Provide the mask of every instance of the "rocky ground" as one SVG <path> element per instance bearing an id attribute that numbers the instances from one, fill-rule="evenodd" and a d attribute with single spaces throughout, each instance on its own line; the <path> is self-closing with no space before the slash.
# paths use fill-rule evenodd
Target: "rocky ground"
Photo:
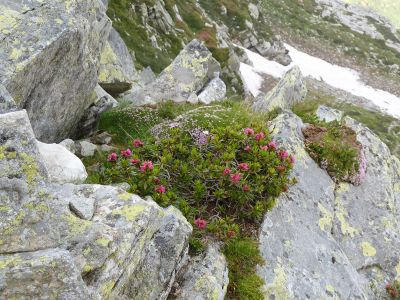
<path id="1" fill-rule="evenodd" d="M 219 243 L 209 242 L 203 252 L 188 255 L 194 227 L 175 206 L 162 207 L 148 196 L 129 194 L 130 184 L 94 185 L 99 160 L 121 147 L 125 141 L 147 134 L 156 135 L 156 129 L 176 123 L 197 121 L 212 124 L 224 121 L 231 127 L 240 119 L 262 114 L 274 140 L 297 157 L 292 174 L 295 184 L 279 197 L 274 208 L 266 213 L 259 229 L 246 228 L 257 240 L 262 262 L 252 272 L 261 282 L 262 299 L 386 299 L 385 284 L 400 277 L 400 160 L 399 120 L 384 114 L 369 101 L 331 87 L 322 82 L 303 77 L 299 68 L 295 66 L 279 80 L 265 75 L 259 96 L 252 96 L 241 80 L 240 65 L 250 63 L 243 48 L 256 52 L 269 60 L 287 66 L 291 61 L 283 42 L 292 43 L 304 51 L 333 63 L 360 71 L 370 85 L 399 95 L 400 38 L 394 27 L 377 13 L 337 1 L 313 0 L 208 1 L 158 1 L 99 0 L 42 2 L 38 0 L 14 2 L 5 0 L 0 5 L 0 299 L 222 299 L 233 296 L 237 283 L 227 267 L 232 266 L 231 253 L 225 257 Z M 313 160 L 307 151 L 302 130 L 310 119 L 336 120 L 354 132 L 361 149 L 360 178 L 358 184 L 339 182 Z M 124 109 L 128 112 L 108 123 L 105 115 Z M 171 101 L 167 109 L 160 109 L 165 101 Z M 228 106 L 239 102 L 244 106 Z"/>

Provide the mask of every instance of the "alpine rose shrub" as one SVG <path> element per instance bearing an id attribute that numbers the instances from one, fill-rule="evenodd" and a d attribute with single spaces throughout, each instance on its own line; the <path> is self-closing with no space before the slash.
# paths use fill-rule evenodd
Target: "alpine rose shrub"
<path id="1" fill-rule="evenodd" d="M 400 277 L 397 281 L 396 279 L 393 283 L 388 283 L 386 286 L 386 291 L 391 299 L 396 300 L 400 300 Z"/>
<path id="2" fill-rule="evenodd" d="M 130 186 L 130 192 L 145 196 L 149 195 L 162 206 L 174 205 L 180 209 L 188 220 L 190 220 L 200 235 L 211 234 L 222 240 L 237 237 L 241 229 L 246 228 L 248 224 L 258 223 L 280 194 L 286 191 L 293 182 L 289 177 L 295 158 L 270 139 L 268 131 L 264 127 L 252 128 L 234 127 L 217 128 L 208 132 L 201 129 L 186 130 L 177 127 L 169 128 L 165 138 L 144 142 L 137 140 L 132 142 L 133 148 L 110 154 L 100 171 L 101 183 L 110 183 L 127 182 Z"/>

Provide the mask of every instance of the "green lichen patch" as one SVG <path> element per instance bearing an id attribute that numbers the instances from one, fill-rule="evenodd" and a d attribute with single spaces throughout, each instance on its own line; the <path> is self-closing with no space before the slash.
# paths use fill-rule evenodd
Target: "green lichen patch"
<path id="1" fill-rule="evenodd" d="M 113 214 L 116 215 L 120 215 L 124 217 L 125 217 L 126 220 L 130 222 L 134 221 L 144 212 L 147 207 L 146 205 L 141 204 L 137 204 L 135 205 L 127 205 L 113 211 Z"/>

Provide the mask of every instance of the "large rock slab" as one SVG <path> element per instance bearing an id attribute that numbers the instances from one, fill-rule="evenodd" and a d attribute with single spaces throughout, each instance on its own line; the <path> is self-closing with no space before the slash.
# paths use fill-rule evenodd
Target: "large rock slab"
<path id="1" fill-rule="evenodd" d="M 333 236 L 347 255 L 350 261 L 363 277 L 368 280 L 374 294 L 373 299 L 381 299 L 385 293 L 385 284 L 400 275 L 400 188 L 400 161 L 390 154 L 388 147 L 370 130 L 350 117 L 346 117 L 343 122 L 357 133 L 357 139 L 363 145 L 367 167 L 366 175 L 361 185 L 355 186 L 348 184 L 340 184 L 337 188 L 335 194 L 335 216 L 333 231 Z"/>
<path id="2" fill-rule="evenodd" d="M 260 235 L 260 246 L 267 265 L 259 267 L 259 272 L 266 282 L 265 295 L 277 299 L 338 299 L 385 299 L 385 284 L 399 276 L 400 259 L 398 249 L 400 249 L 399 225 L 400 189 L 400 161 L 390 154 L 388 147 L 375 135 L 368 128 L 348 117 L 344 118 L 344 122 L 357 133 L 357 138 L 363 147 L 367 167 L 365 177 L 358 186 L 345 183 L 335 185 L 326 172 L 320 169 L 304 150 L 303 137 L 301 131 L 303 125 L 299 118 L 288 112 L 284 112 L 272 122 L 271 129 L 278 143 L 296 154 L 298 160 L 293 170 L 298 182 L 292 187 L 287 195 L 281 196 L 276 207 L 265 216 Z"/>
<path id="3" fill-rule="evenodd" d="M 185 102 L 193 92 L 196 93 L 202 89 L 206 82 L 213 78 L 215 72 L 220 72 L 220 64 L 213 58 L 211 53 L 201 41 L 194 40 L 185 47 L 175 59 L 154 81 L 142 88 L 137 88 L 125 94 L 123 98 L 137 105 L 153 104 L 165 100 L 172 100 L 176 102 Z"/>
<path id="4" fill-rule="evenodd" d="M 285 112 L 277 117 L 272 123 L 273 135 L 279 146 L 285 147 L 298 158 L 293 172 L 298 181 L 296 185 L 290 188 L 289 193 L 281 196 L 273 210 L 266 214 L 260 233 L 260 249 L 266 265 L 258 267 L 259 275 L 265 280 L 266 284 L 264 292 L 267 299 L 367 299 L 367 293 L 364 288 L 365 284 L 339 245 L 333 238 L 331 232 L 334 220 L 334 196 L 335 184 L 325 171 L 319 168 L 305 151 L 301 129 L 303 125 L 300 119 L 290 112 Z"/>
<path id="5" fill-rule="evenodd" d="M 221 253 L 218 245 L 214 243 L 209 245 L 204 253 L 195 257 L 191 258 L 189 262 L 178 279 L 178 283 L 176 287 L 173 295 L 170 295 L 170 299 L 176 299 L 183 300 L 187 299 L 200 300 L 224 300 L 226 295 L 229 281 L 227 263 L 224 255 Z"/>
<path id="6" fill-rule="evenodd" d="M 99 83 L 109 94 L 116 95 L 129 90 L 134 82 L 139 80 L 131 55 L 127 47 L 117 31 L 113 28 L 112 28 L 107 41 L 101 53 L 99 76 Z"/>
<path id="7" fill-rule="evenodd" d="M 150 199 L 144 200 L 138 196 L 129 194 L 117 187 L 94 185 L 50 184 L 44 163 L 25 110 L 0 115 L 0 298 L 5 299 L 23 298 L 46 299 L 50 298 L 63 299 L 165 299 L 169 293 L 175 276 L 186 260 L 189 237 L 193 229 L 179 211 L 173 208 L 163 209 Z"/>
<path id="8" fill-rule="evenodd" d="M 306 83 L 298 66 L 294 66 L 293 68 L 288 71 L 274 88 L 269 92 L 265 95 L 260 95 L 256 100 L 252 107 L 256 111 L 271 111 L 278 108 L 283 109 L 289 109 L 295 104 L 301 101 L 305 98 L 307 94 L 307 90 Z"/>
<path id="9" fill-rule="evenodd" d="M 80 273 L 71 262 L 73 259 L 68 251 L 60 249 L 53 249 L 27 253 L 14 254 L 4 256 L 0 255 L 0 299 L 7 299 L 89 299 L 89 295 L 86 289 Z"/>
<path id="10" fill-rule="evenodd" d="M 90 106 L 91 94 L 97 82 L 97 75 L 100 53 L 103 41 L 107 38 L 111 23 L 105 14 L 106 8 L 103 3 L 97 0 L 73 1 L 56 0 L 52 1 L 30 0 L 21 1 L 2 1 L 0 5 L 0 38 L 1 42 L 0 53 L 0 84 L 4 85 L 13 98 L 18 107 L 26 109 L 31 120 L 36 137 L 45 142 L 61 141 L 74 131 L 76 125 L 86 108 Z"/>

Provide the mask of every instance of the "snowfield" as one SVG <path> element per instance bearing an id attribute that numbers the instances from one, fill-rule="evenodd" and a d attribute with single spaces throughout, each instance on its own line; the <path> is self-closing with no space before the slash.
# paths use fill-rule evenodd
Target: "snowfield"
<path id="1" fill-rule="evenodd" d="M 356 96 L 363 97 L 371 101 L 376 105 L 389 114 L 400 119 L 400 98 L 388 92 L 374 88 L 361 81 L 359 73 L 352 69 L 342 67 L 312 56 L 300 51 L 285 43 L 285 47 L 289 50 L 289 54 L 293 62 L 288 66 L 284 66 L 276 62 L 267 59 L 258 54 L 243 48 L 252 64 L 252 66 L 241 63 L 240 68 L 241 76 L 247 90 L 255 97 L 259 95 L 263 80 L 262 74 L 267 74 L 276 78 L 280 78 L 291 68 L 295 65 L 299 66 L 304 76 L 309 76 L 317 80 L 322 81 L 331 86 L 348 92 Z"/>

